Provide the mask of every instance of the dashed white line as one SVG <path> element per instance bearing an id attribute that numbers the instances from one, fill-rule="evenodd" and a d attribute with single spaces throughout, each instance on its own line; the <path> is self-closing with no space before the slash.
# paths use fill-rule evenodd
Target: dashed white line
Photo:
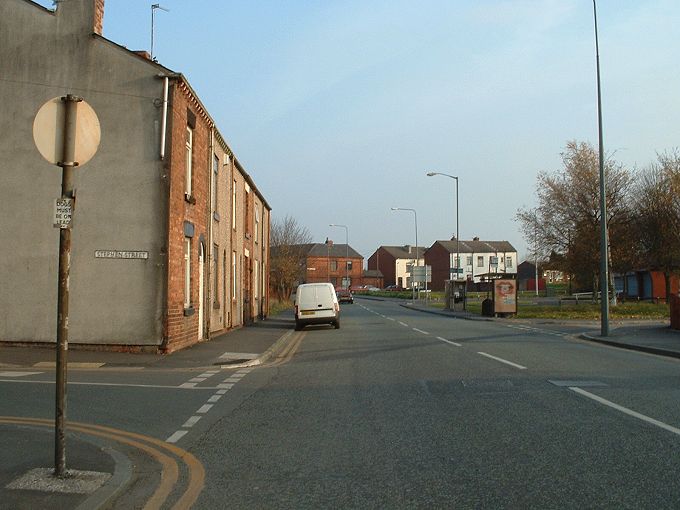
<path id="1" fill-rule="evenodd" d="M 192 416 L 181 426 L 184 428 L 190 428 L 194 426 L 201 418 L 201 416 Z"/>
<path id="2" fill-rule="evenodd" d="M 391 317 L 387 317 L 386 316 L 387 320 L 394 321 L 395 321 L 397 320 Z"/>
<path id="3" fill-rule="evenodd" d="M 196 411 L 199 414 L 204 414 L 208 412 L 213 406 L 212 404 L 206 404 L 202 406 Z"/>
<path id="4" fill-rule="evenodd" d="M 407 324 L 403 322 L 399 321 L 398 323 L 403 326 L 405 327 L 409 327 L 408 324 Z"/>
<path id="5" fill-rule="evenodd" d="M 192 388 L 196 387 L 197 383 L 195 382 L 191 383 L 184 383 L 179 386 L 179 388 Z"/>
<path id="6" fill-rule="evenodd" d="M 212 396 L 206 401 L 209 403 L 214 403 L 218 401 L 222 396 L 222 394 L 217 394 Z"/>
<path id="7" fill-rule="evenodd" d="M 228 390 L 232 388 L 235 385 L 232 383 L 228 384 L 218 384 L 216 388 Z"/>
<path id="8" fill-rule="evenodd" d="M 425 335 L 429 335 L 430 333 L 419 329 L 417 328 L 412 328 L 414 332 L 415 331 Z"/>
<path id="9" fill-rule="evenodd" d="M 577 387 L 569 387 L 569 389 L 581 395 L 633 417 L 666 430 L 676 435 L 680 435 L 680 429 L 667 424 L 617 404 Z"/>
<path id="10" fill-rule="evenodd" d="M 168 439 L 167 437 L 166 442 L 171 443 L 175 443 L 185 435 L 186 435 L 188 431 L 186 430 L 180 430 L 173 433 Z"/>
<path id="11" fill-rule="evenodd" d="M 514 367 L 523 370 L 527 369 L 527 367 L 523 366 L 501 358 L 482 352 L 478 352 L 478 355 L 479 354 L 486 357 Z"/>
<path id="12" fill-rule="evenodd" d="M 453 345 L 457 347 L 462 347 L 462 345 L 460 344 L 449 340 L 438 336 L 437 339 L 446 343 Z"/>

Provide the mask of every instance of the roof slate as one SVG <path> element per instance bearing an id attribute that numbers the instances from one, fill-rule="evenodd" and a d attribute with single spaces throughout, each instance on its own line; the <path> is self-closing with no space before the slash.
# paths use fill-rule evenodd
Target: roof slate
<path id="1" fill-rule="evenodd" d="M 434 243 L 438 243 L 442 246 L 450 253 L 455 253 L 458 251 L 461 253 L 493 253 L 502 252 L 507 253 L 516 251 L 509 241 L 478 241 L 471 240 L 469 241 L 463 240 L 457 241 L 441 240 Z"/>

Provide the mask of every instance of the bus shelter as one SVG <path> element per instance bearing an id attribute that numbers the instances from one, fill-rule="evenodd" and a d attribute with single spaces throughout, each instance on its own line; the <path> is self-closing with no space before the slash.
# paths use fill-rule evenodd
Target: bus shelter
<path id="1" fill-rule="evenodd" d="M 482 303 L 482 315 L 491 317 L 496 316 L 505 316 L 512 315 L 517 313 L 517 302 L 518 298 L 517 275 L 513 273 L 487 273 L 479 275 L 480 281 L 490 283 L 487 297 Z"/>

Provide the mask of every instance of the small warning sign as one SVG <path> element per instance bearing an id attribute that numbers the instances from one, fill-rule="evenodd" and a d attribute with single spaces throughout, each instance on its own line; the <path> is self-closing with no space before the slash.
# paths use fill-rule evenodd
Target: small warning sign
<path id="1" fill-rule="evenodd" d="M 73 199 L 69 198 L 60 198 L 55 200 L 53 224 L 55 228 L 66 229 L 71 228 L 73 207 Z"/>

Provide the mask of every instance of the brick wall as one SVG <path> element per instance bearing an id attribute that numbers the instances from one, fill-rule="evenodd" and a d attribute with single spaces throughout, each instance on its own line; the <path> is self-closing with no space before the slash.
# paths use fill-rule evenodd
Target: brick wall
<path id="1" fill-rule="evenodd" d="M 199 341 L 199 262 L 200 244 L 204 243 L 204 289 L 209 285 L 208 242 L 208 225 L 210 198 L 208 193 L 211 166 L 210 141 L 210 126 L 201 109 L 181 81 L 173 85 L 171 99 L 168 161 L 169 191 L 168 272 L 167 312 L 164 351 L 170 352 L 183 348 Z M 184 309 L 184 272 L 185 228 L 186 221 L 193 225 L 193 235 L 191 239 L 191 307 Z M 185 162 L 187 126 L 195 116 L 195 125 L 193 129 L 192 186 L 191 196 L 188 200 L 185 196 L 186 167 Z M 203 319 L 209 313 L 207 307 L 203 304 Z M 204 290 L 204 300 L 208 295 Z"/>
<path id="2" fill-rule="evenodd" d="M 426 251 L 424 256 L 426 265 L 432 266 L 432 272 L 431 283 L 429 284 L 429 288 L 434 291 L 444 291 L 444 281 L 451 279 L 450 266 L 450 253 L 442 246 L 438 243 L 436 243 Z"/>

